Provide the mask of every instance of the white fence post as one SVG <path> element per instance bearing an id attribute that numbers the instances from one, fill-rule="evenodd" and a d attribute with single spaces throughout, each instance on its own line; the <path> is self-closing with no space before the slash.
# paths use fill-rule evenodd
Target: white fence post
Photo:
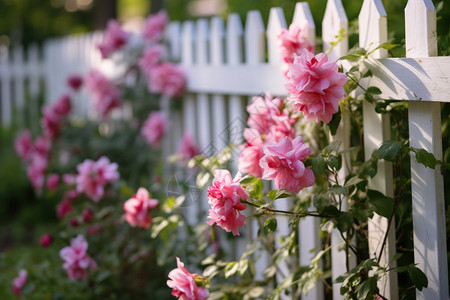
<path id="1" fill-rule="evenodd" d="M 11 126 L 12 120 L 12 110 L 11 93 L 10 89 L 11 85 L 10 73 L 9 56 L 8 48 L 6 47 L 0 47 L 0 70 L 1 92 L 1 98 L 2 126 L 6 128 Z"/>
<path id="2" fill-rule="evenodd" d="M 362 7 L 359 17 L 359 39 L 360 47 L 371 50 L 388 40 L 387 21 L 387 17 L 381 0 L 365 0 Z M 377 114 L 375 110 L 375 103 L 371 104 L 364 100 L 363 105 L 364 139 L 365 160 L 369 160 L 374 150 L 378 149 L 382 142 L 390 139 L 390 117 L 386 115 Z M 369 236 L 368 240 L 370 257 L 375 258 L 380 257 L 380 252 L 388 226 L 388 220 L 381 216 L 375 214 L 373 218 L 369 220 L 368 226 Z M 393 197 L 393 176 L 392 163 L 379 161 L 378 164 L 378 171 L 376 176 L 369 183 L 370 188 L 378 190 L 390 197 Z M 398 299 L 398 290 L 397 273 L 393 272 L 389 272 L 387 276 L 378 281 L 378 286 L 381 294 L 389 299 L 395 300 Z M 388 266 L 395 254 L 395 219 L 393 218 L 389 229 L 388 238 L 382 254 L 381 255 L 380 265 L 384 267 Z M 387 57 L 387 50 L 383 49 L 379 49 L 370 55 L 374 58 L 382 58 Z M 390 268 L 395 267 L 395 262 L 388 267 Z"/>
<path id="3" fill-rule="evenodd" d="M 411 178 L 414 236 L 414 251 L 415 261 L 428 277 L 428 287 L 421 291 L 416 290 L 417 299 L 448 299 L 448 281 L 445 215 L 443 178 L 439 168 L 433 170 L 418 163 L 413 152 L 411 158 Z M 405 10 L 406 57 L 425 57 L 437 55 L 436 11 L 431 0 L 409 0 Z M 437 159 L 442 159 L 442 145 L 440 103 L 413 101 L 409 103 L 409 120 L 410 142 L 411 147 L 424 149 L 434 154 Z"/>

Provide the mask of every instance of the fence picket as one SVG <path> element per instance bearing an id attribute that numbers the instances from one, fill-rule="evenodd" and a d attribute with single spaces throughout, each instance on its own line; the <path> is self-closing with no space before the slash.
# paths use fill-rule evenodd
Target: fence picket
<path id="1" fill-rule="evenodd" d="M 25 103 L 24 90 L 24 59 L 23 55 L 24 55 L 22 47 L 16 47 L 13 49 L 12 66 L 12 71 L 14 78 L 13 80 L 14 84 L 14 91 L 13 89 L 14 97 L 14 113 L 16 120 L 15 124 L 23 128 L 25 119 L 24 112 Z"/>
<path id="2" fill-rule="evenodd" d="M 420 291 L 416 290 L 417 299 L 449 299 L 447 262 L 446 233 L 443 176 L 438 168 L 433 170 L 418 163 L 412 152 L 411 157 L 411 182 L 413 217 L 414 239 L 414 253 L 415 261 L 428 278 L 428 287 Z M 409 0 L 405 9 L 405 31 L 406 57 L 425 57 L 437 55 L 436 12 L 431 0 Z M 434 154 L 437 159 L 442 159 L 442 141 L 440 107 L 440 103 L 412 101 L 408 105 L 410 143 L 411 147 L 424 149 Z"/>
<path id="3" fill-rule="evenodd" d="M 373 49 L 382 43 L 387 42 L 388 38 L 387 23 L 387 16 L 381 0 L 365 0 L 359 15 L 359 23 L 360 31 L 359 35 L 360 47 L 367 49 Z M 390 119 L 388 115 L 377 114 L 375 110 L 376 104 L 363 101 L 363 120 L 365 129 L 364 132 L 364 143 L 365 159 L 369 160 L 374 150 L 378 149 L 382 142 L 390 139 Z M 390 228 L 386 218 L 375 214 L 373 218 L 369 220 L 368 226 L 369 236 L 368 240 L 369 246 L 369 253 L 372 258 L 379 257 L 382 244 L 387 229 L 389 228 L 388 239 L 379 263 L 383 266 L 395 267 L 395 262 L 392 262 L 395 252 L 395 219 L 391 220 Z M 378 170 L 377 174 L 369 184 L 369 188 L 378 190 L 390 197 L 393 197 L 393 176 L 392 163 L 384 161 L 385 162 L 378 162 Z M 378 281 L 378 286 L 381 294 L 389 299 L 393 300 L 398 299 L 398 286 L 396 273 L 390 272 L 387 276 Z M 386 49 L 377 49 L 371 56 L 375 58 L 385 58 L 388 54 Z"/>
<path id="4" fill-rule="evenodd" d="M 343 55 L 347 54 L 348 50 L 348 20 L 341 0 L 328 0 L 322 23 L 322 29 L 323 51 L 331 51 L 328 55 L 330 60 L 336 60 Z M 338 38 L 340 40 L 338 43 Z M 337 42 L 337 44 L 333 46 Z"/>
<path id="5" fill-rule="evenodd" d="M 7 47 L 0 47 L 0 72 L 1 78 L 0 76 L 1 86 L 1 99 L 2 121 L 2 127 L 6 128 L 10 127 L 12 122 L 12 105 L 10 87 L 10 75 L 9 56 L 9 52 Z"/>

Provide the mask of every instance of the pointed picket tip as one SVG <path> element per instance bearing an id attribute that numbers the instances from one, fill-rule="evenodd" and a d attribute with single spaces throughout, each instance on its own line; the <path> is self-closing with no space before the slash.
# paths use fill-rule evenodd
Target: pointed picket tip
<path id="1" fill-rule="evenodd" d="M 381 0 L 364 0 L 358 19 L 359 21 L 359 43 L 360 47 L 371 50 L 383 43 L 388 41 L 387 18 L 386 12 Z M 377 49 L 371 56 L 375 58 L 380 58 L 387 57 L 388 53 L 386 49 Z"/>
<path id="2" fill-rule="evenodd" d="M 436 12 L 435 8 L 431 0 L 409 0 L 405 8 L 405 37 L 406 55 L 409 57 L 422 57 L 435 56 L 438 54 L 437 47 L 437 35 Z"/>
<path id="3" fill-rule="evenodd" d="M 268 57 L 269 63 L 274 64 L 281 64 L 282 58 L 279 48 L 278 37 L 283 28 L 284 29 L 287 28 L 285 17 L 282 8 L 279 7 L 275 7 L 270 9 L 268 24 L 267 28 L 268 50 Z"/>
<path id="4" fill-rule="evenodd" d="M 311 45 L 315 45 L 315 25 L 314 21 L 308 2 L 297 2 L 296 5 L 293 18 L 292 23 L 298 25 L 302 30 L 306 31 L 305 37 Z"/>
<path id="5" fill-rule="evenodd" d="M 326 51 L 331 48 L 331 43 L 336 41 L 336 36 L 340 35 L 342 30 L 344 34 L 344 37 L 333 49 L 328 56 L 330 60 L 336 60 L 343 55 L 347 54 L 348 50 L 348 37 L 346 36 L 348 32 L 348 20 L 341 0 L 328 0 L 323 19 L 322 24 L 323 51 Z"/>
<path id="6" fill-rule="evenodd" d="M 247 64 L 257 64 L 265 61 L 265 29 L 262 17 L 259 11 L 254 10 L 248 12 L 245 27 L 244 37 L 245 43 L 245 59 Z"/>
<path id="7" fill-rule="evenodd" d="M 230 64 L 238 64 L 242 62 L 243 58 L 242 46 L 243 28 L 241 20 L 238 14 L 234 13 L 229 15 L 227 23 L 226 35 L 226 39 L 227 43 L 226 42 L 227 52 L 226 50 L 227 58 L 227 62 Z"/>

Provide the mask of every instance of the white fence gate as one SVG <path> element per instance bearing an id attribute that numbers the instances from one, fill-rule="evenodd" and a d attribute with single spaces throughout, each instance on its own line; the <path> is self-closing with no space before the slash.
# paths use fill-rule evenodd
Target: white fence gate
<path id="1" fill-rule="evenodd" d="M 272 7 L 266 30 L 259 11 L 248 11 L 245 27 L 237 14 L 230 14 L 225 24 L 220 17 L 170 24 L 167 35 L 172 57 L 179 60 L 187 73 L 188 83 L 181 116 L 175 116 L 171 139 L 166 145 L 172 153 L 182 131 L 187 129 L 195 134 L 200 150 L 212 146 L 219 150 L 229 142 L 239 142 L 236 132 L 242 132 L 246 119 L 245 108 L 249 97 L 266 92 L 286 97 L 283 75 L 280 70 L 281 59 L 277 43 L 277 34 L 287 25 L 282 9 Z M 442 147 L 440 102 L 450 102 L 450 57 L 431 57 L 437 55 L 436 13 L 431 0 L 409 0 L 405 9 L 406 43 L 406 58 L 387 58 L 387 51 L 382 49 L 375 51 L 366 64 L 374 76 L 362 85 L 379 87 L 383 92 L 377 98 L 409 101 L 410 146 L 433 152 L 437 159 L 442 159 Z M 37 95 L 40 77 L 46 82 L 47 101 L 54 101 L 62 93 L 67 75 L 74 73 L 86 73 L 92 66 L 113 72 L 113 66 L 100 60 L 100 55 L 93 50 L 101 35 L 97 34 L 49 41 L 44 48 L 44 60 L 38 60 L 36 48 L 30 48 L 27 62 L 23 61 L 20 48 L 14 49 L 11 63 L 5 51 L 0 52 L 1 122 L 5 126 L 11 124 L 13 112 L 19 121 L 26 117 L 20 114 L 24 106 L 23 81 L 29 82 L 30 95 Z M 418 299 L 449 299 L 443 177 L 440 171 L 420 166 L 412 153 L 411 158 L 415 261 L 428 277 L 429 285 L 422 292 L 416 291 Z M 372 48 L 388 40 L 387 17 L 381 0 L 365 0 L 359 16 L 359 43 L 361 47 Z M 389 140 L 389 119 L 376 114 L 373 105 L 364 103 L 364 139 L 366 158 L 384 141 Z M 348 31 L 348 21 L 341 0 L 328 0 L 322 24 L 322 38 L 324 50 L 329 49 L 341 30 Z M 300 227 L 300 263 L 308 265 L 312 256 L 311 249 L 320 249 L 318 220 L 306 218 Z M 307 29 L 309 43 L 316 44 L 315 25 L 306 2 L 297 3 L 292 22 Z M 393 194 L 392 165 L 382 161 L 377 175 L 370 184 L 372 189 L 377 189 L 389 196 Z M 375 216 L 369 226 L 369 248 L 372 255 L 379 254 L 380 239 L 388 227 L 387 219 Z M 395 274 L 378 285 L 387 299 L 398 299 L 397 280 Z M 334 249 L 332 255 L 333 279 L 345 271 L 343 253 Z M 348 40 L 345 38 L 330 51 L 330 59 L 336 59 L 348 53 Z M 387 264 L 395 253 L 395 236 L 393 229 L 383 255 L 383 265 Z M 324 299 L 323 287 L 319 284 L 304 299 Z M 288 234 L 288 222 L 280 217 L 277 238 Z M 203 222 L 195 219 L 195 210 L 207 208 L 205 202 L 189 209 L 190 222 Z M 344 115 L 344 125 L 337 137 L 346 143 L 349 134 Z M 88 111 L 87 101 L 80 101 L 76 112 L 85 115 Z M 333 299 L 340 299 L 339 284 L 334 284 Z M 245 245 L 244 237 L 234 251 L 238 256 Z M 279 208 L 290 209 L 288 200 L 281 203 Z M 247 234 L 255 236 L 258 229 L 254 226 Z M 256 267 L 260 271 L 265 270 L 262 262 Z"/>

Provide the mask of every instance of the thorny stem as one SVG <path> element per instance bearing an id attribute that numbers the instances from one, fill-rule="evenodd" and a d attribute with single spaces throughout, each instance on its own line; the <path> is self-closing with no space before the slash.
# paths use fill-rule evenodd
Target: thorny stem
<path id="1" fill-rule="evenodd" d="M 318 217 L 328 217 L 325 215 L 321 214 L 318 212 L 314 212 L 304 211 L 300 213 L 275 209 L 270 208 L 266 207 L 262 207 L 259 205 L 245 200 L 241 200 L 241 203 L 244 203 L 260 209 L 274 213 L 279 213 L 284 214 L 301 217 L 311 216 Z"/>

